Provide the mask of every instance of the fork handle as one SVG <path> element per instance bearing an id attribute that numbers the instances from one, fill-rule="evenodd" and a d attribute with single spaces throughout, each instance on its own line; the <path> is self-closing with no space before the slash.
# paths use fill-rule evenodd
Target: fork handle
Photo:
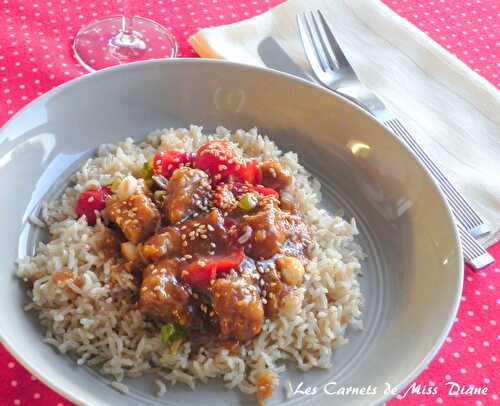
<path id="1" fill-rule="evenodd" d="M 467 263 L 471 265 L 474 270 L 478 270 L 487 266 L 496 260 L 481 246 L 461 224 L 457 223 L 464 259 Z"/>
<path id="2" fill-rule="evenodd" d="M 394 134 L 404 141 L 417 158 L 431 173 L 438 183 L 441 189 L 447 198 L 449 204 L 455 217 L 473 237 L 477 237 L 487 233 L 490 231 L 479 216 L 462 195 L 452 184 L 432 160 L 419 145 L 403 125 L 397 118 L 393 118 L 382 123 L 390 129 Z"/>

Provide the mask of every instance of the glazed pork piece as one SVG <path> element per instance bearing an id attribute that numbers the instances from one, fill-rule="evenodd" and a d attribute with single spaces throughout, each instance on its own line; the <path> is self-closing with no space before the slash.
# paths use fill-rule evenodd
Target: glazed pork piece
<path id="1" fill-rule="evenodd" d="M 207 214 L 201 215 L 193 219 L 176 226 L 168 226 L 147 240 L 141 247 L 141 254 L 146 260 L 155 261 L 165 257 L 172 257 L 176 256 L 181 257 L 188 255 L 192 257 L 213 255 L 222 249 L 226 248 L 229 243 L 229 235 L 224 225 L 224 219 L 218 209 L 213 209 Z"/>
<path id="2" fill-rule="evenodd" d="M 188 287 L 180 283 L 177 277 L 178 273 L 178 265 L 176 260 L 163 260 L 150 265 L 144 270 L 142 283 L 139 293 L 139 308 L 142 313 L 161 321 L 172 321 L 184 326 L 189 324 L 191 318 L 189 305 L 190 303 L 191 293 Z"/>
<path id="3" fill-rule="evenodd" d="M 170 224 L 175 224 L 185 220 L 200 212 L 206 211 L 211 190 L 211 185 L 208 176 L 204 171 L 187 167 L 181 167 L 174 172 L 171 177 L 166 188 L 167 195 L 164 205 L 164 212 L 166 217 Z"/>
<path id="4" fill-rule="evenodd" d="M 242 341 L 248 340 L 260 333 L 264 320 L 264 312 L 262 300 L 256 287 L 249 278 L 241 277 L 232 278 L 228 277 L 214 280 L 210 288 L 210 292 L 214 311 L 219 323 L 220 333 L 220 337 L 224 339 L 234 339 Z"/>
<path id="5" fill-rule="evenodd" d="M 179 228 L 175 227 L 166 227 L 151 237 L 142 244 L 139 249 L 142 256 L 145 260 L 154 262 L 166 257 L 171 257 L 178 253 L 180 250 L 182 242 L 180 238 Z"/>
<path id="6" fill-rule="evenodd" d="M 281 190 L 289 186 L 292 182 L 292 178 L 288 171 L 284 169 L 282 165 L 278 162 L 274 161 L 267 161 L 261 164 L 262 178 L 262 185 L 276 190 Z"/>
<path id="7" fill-rule="evenodd" d="M 242 233 L 246 232 L 248 226 L 250 227 L 251 235 L 246 246 L 246 254 L 255 259 L 268 259 L 279 253 L 290 255 L 302 255 L 309 247 L 312 241 L 307 229 L 299 216 L 287 212 L 280 209 L 277 201 L 273 198 L 266 198 L 261 201 L 259 209 L 255 213 L 243 216 L 243 220 L 239 226 Z"/>
<path id="8" fill-rule="evenodd" d="M 135 193 L 123 200 L 116 196 L 111 197 L 106 200 L 106 214 L 108 219 L 119 227 L 127 239 L 135 245 L 151 236 L 160 227 L 160 214 L 157 208 L 143 187 L 138 187 Z"/>

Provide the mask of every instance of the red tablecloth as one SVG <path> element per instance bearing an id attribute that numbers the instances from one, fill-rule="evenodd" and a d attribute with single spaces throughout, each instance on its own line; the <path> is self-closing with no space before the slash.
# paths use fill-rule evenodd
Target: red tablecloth
<path id="1" fill-rule="evenodd" d="M 120 2 L 116 0 L 49 0 L 0 0 L 0 125 L 7 120 L 18 110 L 31 100 L 61 83 L 86 73 L 76 62 L 71 53 L 71 42 L 78 28 L 96 18 L 120 13 Z M 416 405 L 450 404 L 487 406 L 497 403 L 500 395 L 498 351 L 500 340 L 498 322 L 500 279 L 500 268 L 496 265 L 475 274 L 467 267 L 462 303 L 455 325 L 441 350 L 434 360 L 415 382 L 420 385 L 420 394 L 409 392 L 403 399 L 390 401 L 391 404 Z M 500 88 L 500 57 L 499 0 L 383 0 L 387 5 L 414 24 L 480 74 Z M 196 56 L 185 40 L 200 27 L 231 23 L 262 13 L 283 0 L 145 0 L 131 2 L 133 10 L 136 14 L 156 20 L 169 28 L 180 42 L 180 57 Z M 0 405 L 43 405 L 58 406 L 71 404 L 32 376 L 0 346 Z M 487 394 L 451 396 L 446 382 L 455 382 L 465 387 L 469 385 L 486 388 Z M 500 243 L 489 250 L 500 261 Z M 405 390 L 398 397 L 403 397 Z"/>

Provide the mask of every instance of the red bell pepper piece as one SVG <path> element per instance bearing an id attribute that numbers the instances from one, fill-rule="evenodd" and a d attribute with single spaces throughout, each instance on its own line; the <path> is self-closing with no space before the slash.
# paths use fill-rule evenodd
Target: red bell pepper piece
<path id="1" fill-rule="evenodd" d="M 253 159 L 246 162 L 245 164 L 241 165 L 240 169 L 236 172 L 236 176 L 240 182 L 244 183 L 255 184 L 260 184 L 262 181 L 262 170 L 261 172 L 259 161 Z"/>
<path id="2" fill-rule="evenodd" d="M 168 179 L 169 179 L 174 171 L 180 167 L 186 164 L 191 162 L 193 158 L 192 154 L 185 152 L 174 150 L 161 150 L 156 153 L 153 159 L 152 167 L 152 171 L 154 175 L 161 175 Z"/>
<path id="3" fill-rule="evenodd" d="M 226 272 L 230 270 L 238 267 L 245 257 L 244 251 L 243 247 L 238 249 L 228 254 L 221 254 L 197 260 L 188 266 L 181 274 L 184 281 L 196 287 L 205 287 L 222 272 Z"/>
<path id="4" fill-rule="evenodd" d="M 274 189 L 265 187 L 259 184 L 255 185 L 244 184 L 238 183 L 234 183 L 233 188 L 236 192 L 240 193 L 249 192 L 256 192 L 262 195 L 263 196 L 273 196 L 279 199 L 279 193 L 275 190 Z"/>
<path id="5" fill-rule="evenodd" d="M 238 155 L 231 142 L 227 141 L 215 140 L 201 146 L 198 150 L 195 162 L 196 167 L 203 170 L 212 176 L 213 180 L 217 182 L 223 181 L 236 172 L 242 165 L 242 160 Z"/>

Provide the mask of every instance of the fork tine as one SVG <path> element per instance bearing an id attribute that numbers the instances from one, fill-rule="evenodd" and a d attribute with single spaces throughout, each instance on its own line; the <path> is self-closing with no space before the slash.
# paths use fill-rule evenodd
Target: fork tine
<path id="1" fill-rule="evenodd" d="M 317 34 L 318 41 L 316 44 L 316 46 L 321 48 L 325 54 L 326 58 L 328 62 L 328 67 L 330 70 L 334 70 L 337 68 L 337 64 L 335 55 L 330 45 L 323 26 L 323 23 L 320 19 L 319 14 L 319 10 L 311 11 L 310 14 L 311 20 Z"/>
<path id="2" fill-rule="evenodd" d="M 312 15 L 308 17 L 307 13 L 304 13 L 304 17 L 305 25 L 314 48 L 319 60 L 322 67 L 323 71 L 331 70 L 323 47 L 317 31 L 315 28 L 314 22 L 309 21 L 314 19 Z"/>
<path id="3" fill-rule="evenodd" d="M 339 67 L 346 68 L 350 68 L 352 71 L 352 68 L 335 37 L 331 28 L 325 17 L 321 11 L 317 10 L 321 23 L 323 29 L 327 39 L 326 44 L 329 44 L 337 62 Z"/>
<path id="4" fill-rule="evenodd" d="M 317 53 L 316 52 L 316 48 L 313 43 L 311 37 L 307 28 L 306 29 L 305 15 L 300 13 L 297 17 L 297 22 L 301 39 L 306 56 L 309 63 L 315 75 L 320 78 L 324 71 L 322 67 L 321 62 Z"/>

